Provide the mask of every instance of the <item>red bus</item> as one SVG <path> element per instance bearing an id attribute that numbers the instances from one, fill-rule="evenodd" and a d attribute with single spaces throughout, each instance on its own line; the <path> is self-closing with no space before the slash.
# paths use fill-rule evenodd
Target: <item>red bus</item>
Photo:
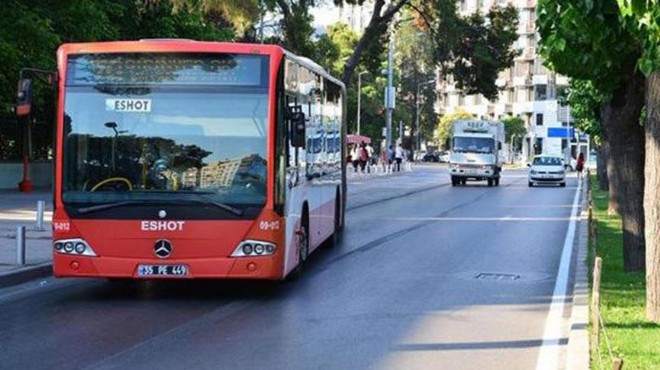
<path id="1" fill-rule="evenodd" d="M 152 278 L 233 278 L 280 280 L 299 270 L 311 253 L 325 242 L 334 244 L 343 228 L 346 197 L 345 86 L 314 62 L 273 45 L 203 42 L 183 40 L 145 40 L 141 41 L 64 44 L 58 49 L 58 96 L 56 128 L 53 233 L 53 275 L 60 277 Z"/>

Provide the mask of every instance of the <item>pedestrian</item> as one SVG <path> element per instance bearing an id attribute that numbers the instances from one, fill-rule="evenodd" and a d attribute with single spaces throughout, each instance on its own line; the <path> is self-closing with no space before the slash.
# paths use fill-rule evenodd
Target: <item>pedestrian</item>
<path id="1" fill-rule="evenodd" d="M 584 165 L 584 156 L 582 152 L 579 153 L 576 164 L 576 170 L 578 178 L 581 178 Z"/>
<path id="2" fill-rule="evenodd" d="M 395 151 L 396 171 L 397 172 L 399 172 L 401 169 L 401 165 L 404 155 L 404 151 L 400 143 L 398 145 Z"/>
<path id="3" fill-rule="evenodd" d="M 352 147 L 350 154 L 351 160 L 354 170 L 354 172 L 357 172 L 358 171 L 359 161 L 359 156 L 357 144 Z"/>
<path id="4" fill-rule="evenodd" d="M 388 157 L 388 168 L 389 172 L 393 172 L 393 165 L 395 158 L 395 151 L 393 145 L 390 145 L 387 153 Z"/>
<path id="5" fill-rule="evenodd" d="M 376 156 L 374 156 L 375 151 L 374 150 L 370 143 L 367 143 L 366 148 L 368 155 L 369 161 L 368 159 L 367 168 L 367 172 L 369 172 L 370 174 L 371 166 L 377 165 L 376 160 Z"/>
<path id="6" fill-rule="evenodd" d="M 369 160 L 369 154 L 364 141 L 360 144 L 359 151 L 359 163 L 362 174 L 363 173 L 365 172 L 365 168 Z"/>

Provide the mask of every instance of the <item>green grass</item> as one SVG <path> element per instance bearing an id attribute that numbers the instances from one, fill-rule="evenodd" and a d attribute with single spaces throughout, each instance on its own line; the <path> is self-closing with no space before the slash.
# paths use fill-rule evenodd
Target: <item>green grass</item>
<path id="1" fill-rule="evenodd" d="M 601 284 L 601 312 L 605 325 L 605 331 L 609 339 L 614 356 L 621 357 L 624 361 L 623 370 L 636 369 L 644 370 L 655 369 L 660 369 L 660 325 L 650 323 L 645 320 L 645 278 L 644 273 L 624 273 L 623 268 L 623 259 L 621 221 L 620 216 L 611 216 L 607 215 L 608 193 L 600 191 L 596 178 L 592 175 L 591 182 L 594 205 L 594 215 L 598 228 L 597 249 L 595 253 L 603 259 Z M 602 330 L 601 332 L 600 349 L 603 360 L 603 369 L 612 369 L 608 347 Z M 600 362 L 597 354 L 592 353 L 591 369 L 600 369 Z"/>

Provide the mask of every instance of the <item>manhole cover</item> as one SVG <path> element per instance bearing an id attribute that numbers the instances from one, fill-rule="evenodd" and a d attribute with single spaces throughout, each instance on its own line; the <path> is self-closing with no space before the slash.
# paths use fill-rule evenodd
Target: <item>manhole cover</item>
<path id="1" fill-rule="evenodd" d="M 480 273 L 475 276 L 475 278 L 479 280 L 502 281 L 513 281 L 517 280 L 521 278 L 521 276 L 516 274 L 491 273 Z"/>

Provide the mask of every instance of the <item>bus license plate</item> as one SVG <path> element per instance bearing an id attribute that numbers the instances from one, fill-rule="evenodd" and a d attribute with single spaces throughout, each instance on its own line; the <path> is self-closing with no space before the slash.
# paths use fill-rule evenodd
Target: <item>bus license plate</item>
<path id="1" fill-rule="evenodd" d="M 188 275 L 188 265 L 138 265 L 137 271 L 139 276 L 143 277 L 154 276 L 184 276 Z"/>

